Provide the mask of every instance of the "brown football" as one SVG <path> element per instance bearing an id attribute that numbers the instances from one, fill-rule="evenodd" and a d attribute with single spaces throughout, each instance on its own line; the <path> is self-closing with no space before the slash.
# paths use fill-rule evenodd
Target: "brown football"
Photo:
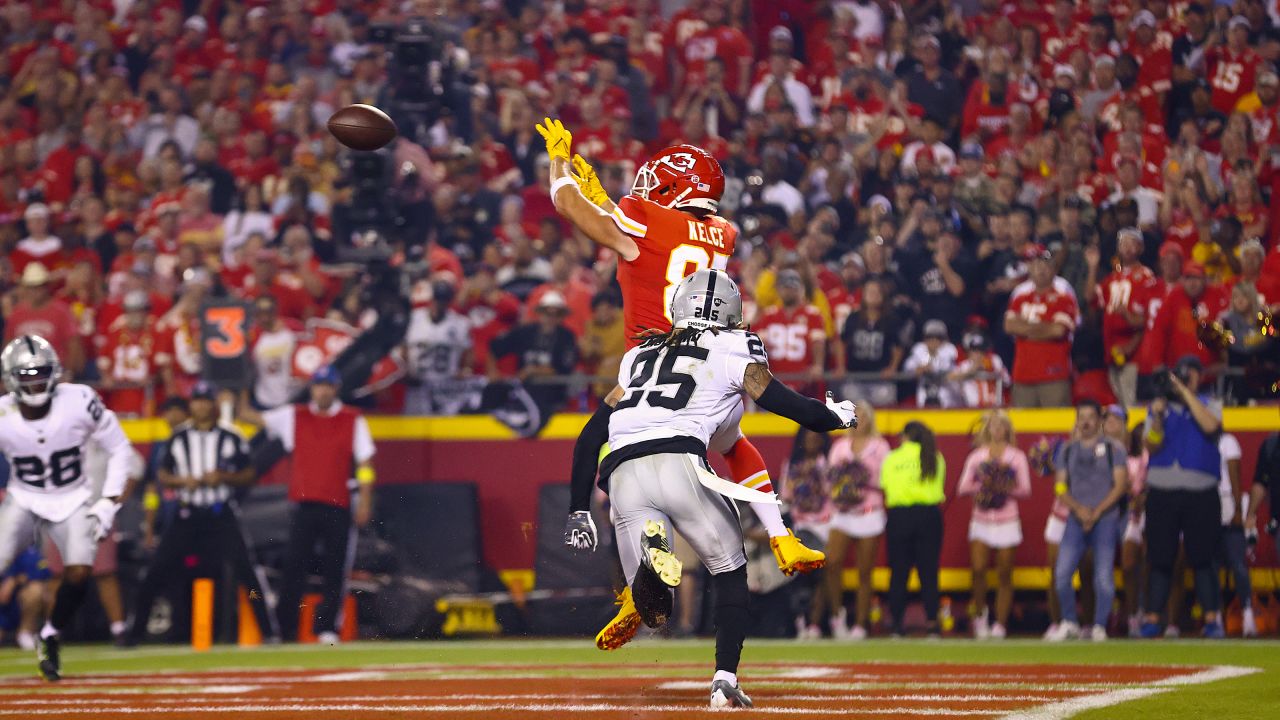
<path id="1" fill-rule="evenodd" d="M 384 146 L 397 136 L 397 127 L 388 115 L 376 107 L 365 104 L 353 104 L 340 109 L 329 118 L 327 125 L 330 132 L 344 145 L 355 150 L 368 151 L 376 150 Z"/>

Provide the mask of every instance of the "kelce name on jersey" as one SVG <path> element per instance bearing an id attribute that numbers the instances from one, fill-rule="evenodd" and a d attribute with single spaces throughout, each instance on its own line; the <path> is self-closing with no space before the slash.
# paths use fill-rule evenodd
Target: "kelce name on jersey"
<path id="1" fill-rule="evenodd" d="M 723 229 L 715 226 L 709 227 L 700 222 L 691 220 L 688 221 L 689 231 L 689 240 L 713 246 L 721 249 L 725 248 L 723 236 Z"/>

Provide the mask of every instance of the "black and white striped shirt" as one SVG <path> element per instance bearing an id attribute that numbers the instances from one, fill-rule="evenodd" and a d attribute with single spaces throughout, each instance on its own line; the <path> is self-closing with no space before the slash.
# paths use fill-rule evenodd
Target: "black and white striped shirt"
<path id="1" fill-rule="evenodd" d="M 165 470 L 177 476 L 199 478 L 212 471 L 236 472 L 247 466 L 247 449 L 245 440 L 237 428 L 218 425 L 207 431 L 199 430 L 189 423 L 180 427 L 170 439 L 166 456 L 163 461 Z M 182 488 L 177 491 L 179 501 L 184 505 L 192 507 L 209 507 L 227 502 L 232 497 L 233 489 L 224 483 L 213 486 L 203 486 L 195 488 Z"/>

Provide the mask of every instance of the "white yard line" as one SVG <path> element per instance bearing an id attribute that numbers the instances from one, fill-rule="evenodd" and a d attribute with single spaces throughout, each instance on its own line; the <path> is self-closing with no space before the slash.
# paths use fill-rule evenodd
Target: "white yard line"
<path id="1" fill-rule="evenodd" d="M 441 704 L 368 704 L 352 703 L 330 704 L 302 703 L 264 703 L 256 705 L 210 705 L 167 708 L 123 706 L 119 707 L 78 707 L 74 709 L 38 708 L 0 709 L 0 715 L 42 716 L 74 713 L 78 716 L 113 714 L 226 714 L 292 712 L 325 713 L 441 713 L 504 712 L 556 714 L 614 712 L 643 713 L 674 712 L 683 716 L 720 712 L 709 707 L 691 707 L 687 705 L 628 705 L 612 703 L 580 704 L 525 704 L 503 703 Z M 855 710 L 860 715 L 924 715 L 946 717 L 991 717 L 999 712 L 991 710 L 946 710 L 933 708 L 879 707 Z M 780 706 L 755 708 L 752 713 L 792 716 L 816 715 L 829 716 L 849 716 L 850 709 L 814 708 Z"/>
<path id="2" fill-rule="evenodd" d="M 1134 688 L 1113 690 L 1105 693 L 1074 698 L 1016 712 L 1006 716 L 1007 720 L 1063 720 L 1084 711 L 1104 708 L 1166 692 L 1177 687 L 1208 683 L 1260 672 L 1260 668 L 1233 666 L 1215 666 L 1196 673 L 1167 678 L 1146 683 L 1138 683 Z"/>
<path id="3" fill-rule="evenodd" d="M 344 702 L 399 702 L 502 701 L 549 701 L 556 700 L 580 703 L 584 701 L 617 701 L 623 698 L 648 699 L 646 695 L 622 693 L 592 694 L 558 693 L 473 694 L 459 693 L 455 694 L 403 694 L 344 696 L 340 699 Z M 962 695 L 906 694 L 855 696 L 842 692 L 827 694 L 789 695 L 781 699 L 787 702 L 829 702 L 834 699 L 856 702 L 927 702 L 956 703 L 992 702 L 1042 702 L 1059 700 L 1056 696 L 1036 695 L 1004 695 L 982 694 Z M 327 702 L 337 698 L 317 698 L 313 696 L 260 698 L 254 697 L 239 698 L 184 696 L 180 698 L 148 698 L 147 702 L 159 705 L 180 704 L 187 705 L 204 703 L 215 704 L 243 703 L 247 704 Z M 0 701 L 0 708 L 36 705 L 55 705 L 73 707 L 90 707 L 100 705 L 127 706 L 137 703 L 137 699 L 40 697 Z"/>

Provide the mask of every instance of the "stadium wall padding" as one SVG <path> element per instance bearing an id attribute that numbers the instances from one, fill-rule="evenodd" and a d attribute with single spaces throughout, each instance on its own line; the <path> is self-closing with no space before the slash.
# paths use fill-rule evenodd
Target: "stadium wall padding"
<path id="1" fill-rule="evenodd" d="M 375 459 L 380 484 L 409 484 L 440 482 L 474 482 L 479 505 L 480 543 L 485 564 L 498 571 L 534 569 L 541 488 L 568 481 L 572 443 L 588 416 L 565 413 L 554 418 L 538 439 L 522 439 L 491 418 L 479 416 L 451 418 L 374 417 L 369 420 L 379 450 Z M 954 498 L 954 490 L 980 413 L 973 411 L 883 411 L 876 416 L 879 427 L 896 447 L 899 432 L 908 420 L 920 419 L 935 429 L 948 466 L 943 567 L 968 567 L 968 524 L 971 504 L 968 498 Z M 1225 428 L 1237 436 L 1243 448 L 1242 479 L 1246 487 L 1252 479 L 1257 450 L 1267 433 L 1280 428 L 1280 415 L 1275 407 L 1228 408 L 1224 420 Z M 1017 554 L 1017 566 L 1038 566 L 1044 562 L 1043 528 L 1052 501 L 1052 481 L 1035 478 L 1032 498 L 1021 503 L 1024 541 Z M 747 414 L 742 428 L 762 452 L 775 476 L 790 451 L 796 426 L 788 421 L 764 414 Z M 1027 448 L 1043 436 L 1057 437 L 1069 432 L 1075 414 L 1069 410 L 1011 410 L 1020 447 Z M 142 444 L 164 437 L 163 424 L 151 421 L 126 422 L 129 437 Z M 1269 539 L 1261 539 L 1258 565 L 1275 567 L 1277 557 Z M 266 483 L 285 482 L 287 459 L 262 481 Z M 435 536 L 447 532 L 436 517 L 421 528 Z M 1140 410 L 1130 419 L 1131 426 L 1140 421 Z M 712 462 L 723 472 L 723 463 L 713 457 Z"/>

